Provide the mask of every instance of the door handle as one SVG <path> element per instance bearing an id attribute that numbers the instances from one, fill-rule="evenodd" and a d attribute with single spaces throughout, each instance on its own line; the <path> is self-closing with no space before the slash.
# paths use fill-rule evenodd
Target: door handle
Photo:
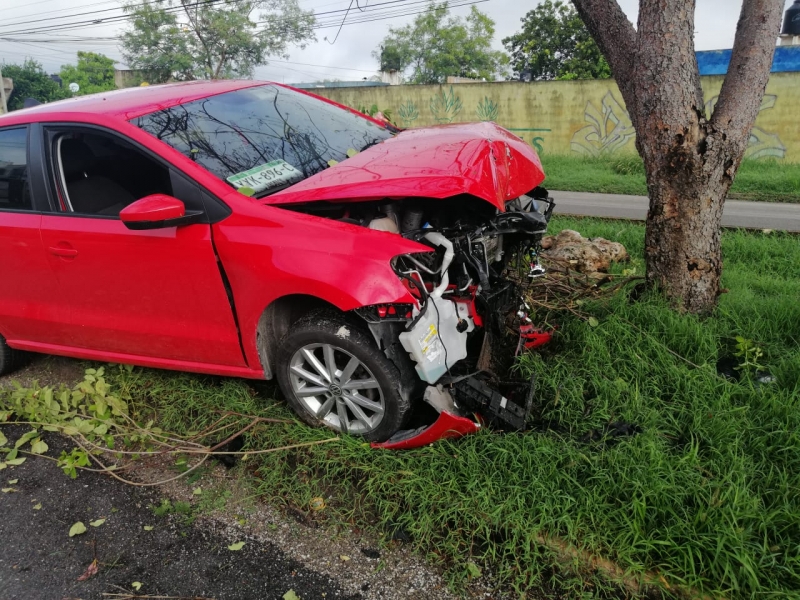
<path id="1" fill-rule="evenodd" d="M 78 251 L 73 248 L 69 247 L 53 246 L 48 249 L 53 255 L 62 257 L 67 258 L 72 258 L 77 257 Z"/>

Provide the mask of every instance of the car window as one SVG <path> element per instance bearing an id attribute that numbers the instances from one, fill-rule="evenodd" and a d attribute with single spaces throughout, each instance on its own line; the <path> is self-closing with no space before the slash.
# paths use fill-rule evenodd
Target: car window
<path id="1" fill-rule="evenodd" d="M 258 197 L 275 192 L 348 158 L 351 154 L 391 137 L 389 130 L 349 111 L 300 92 L 274 85 L 264 85 L 217 95 L 155 112 L 134 120 L 135 124 L 173 147 L 237 189 L 249 186 Z"/>
<path id="2" fill-rule="evenodd" d="M 146 196 L 157 193 L 173 195 L 169 169 L 130 144 L 115 136 L 84 130 L 59 129 L 51 138 L 57 187 L 60 192 L 61 211 L 89 215 L 118 217 L 120 211 L 133 202 Z"/>
<path id="3" fill-rule="evenodd" d="M 32 203 L 28 176 L 27 155 L 27 128 L 0 130 L 0 210 L 32 210 Z"/>

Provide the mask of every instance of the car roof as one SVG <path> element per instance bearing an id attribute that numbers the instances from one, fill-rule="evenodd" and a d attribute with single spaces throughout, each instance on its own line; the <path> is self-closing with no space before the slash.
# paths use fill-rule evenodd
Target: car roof
<path id="1" fill-rule="evenodd" d="M 31 108 L 14 111 L 0 117 L 0 126 L 7 124 L 46 120 L 48 114 L 76 112 L 100 114 L 125 120 L 129 120 L 162 109 L 227 92 L 272 83 L 264 81 L 242 80 L 207 80 L 135 87 L 87 95 L 40 105 Z"/>

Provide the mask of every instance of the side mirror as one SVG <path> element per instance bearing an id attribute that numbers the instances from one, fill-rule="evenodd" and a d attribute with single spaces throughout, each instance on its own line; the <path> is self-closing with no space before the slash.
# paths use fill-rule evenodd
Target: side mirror
<path id="1" fill-rule="evenodd" d="M 119 216 L 124 225 L 132 230 L 140 230 L 164 228 L 186 225 L 202 221 L 204 215 L 203 211 L 186 211 L 184 203 L 173 197 L 163 194 L 153 194 L 137 200 L 120 211 Z"/>

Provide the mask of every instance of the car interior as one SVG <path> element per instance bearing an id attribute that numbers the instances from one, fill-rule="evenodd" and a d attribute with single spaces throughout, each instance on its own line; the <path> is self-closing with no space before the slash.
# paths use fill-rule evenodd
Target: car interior
<path id="1" fill-rule="evenodd" d="M 149 195 L 157 193 L 173 195 L 168 168 L 155 161 L 133 146 L 111 136 L 92 133 L 79 132 L 61 134 L 54 140 L 63 193 L 61 210 L 82 214 L 117 217 L 122 209 L 137 200 Z"/>

